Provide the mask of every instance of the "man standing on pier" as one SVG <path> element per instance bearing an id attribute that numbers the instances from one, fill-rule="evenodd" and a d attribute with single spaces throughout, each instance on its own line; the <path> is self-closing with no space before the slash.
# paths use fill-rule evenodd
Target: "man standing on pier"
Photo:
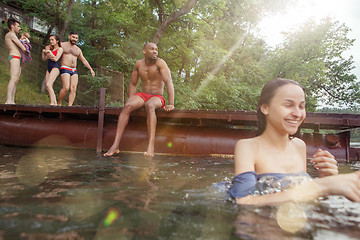
<path id="1" fill-rule="evenodd" d="M 63 53 L 61 58 L 61 62 L 60 73 L 63 86 L 61 90 L 60 89 L 58 105 L 61 106 L 62 101 L 69 89 L 70 89 L 68 105 L 72 106 L 75 99 L 78 82 L 78 75 L 76 67 L 77 63 L 77 59 L 81 60 L 84 65 L 90 70 L 92 77 L 94 77 L 95 73 L 90 65 L 83 55 L 81 50 L 76 44 L 78 41 L 78 34 L 75 32 L 71 32 L 68 37 L 69 41 L 60 43 L 63 49 Z"/>
<path id="2" fill-rule="evenodd" d="M 170 71 L 165 61 L 158 57 L 158 49 L 156 44 L 151 42 L 145 44 L 143 49 L 144 59 L 138 60 L 135 65 L 134 69 L 132 73 L 129 85 L 129 97 L 119 116 L 117 126 L 115 139 L 112 146 L 103 156 L 111 156 L 116 153 L 119 153 L 119 146 L 121 138 L 129 120 L 130 113 L 133 111 L 145 106 L 147 117 L 148 139 L 148 147 L 144 154 L 146 156 L 154 156 L 154 147 L 157 119 L 155 109 L 162 108 L 166 111 L 172 111 L 174 108 L 174 89 Z M 169 100 L 169 104 L 165 105 L 165 100 L 163 96 L 164 85 L 166 85 L 167 92 Z M 136 86 L 140 77 L 142 84 L 143 92 L 136 93 Z"/>
<path id="3" fill-rule="evenodd" d="M 20 41 L 17 36 L 21 30 L 19 22 L 13 18 L 9 18 L 7 23 L 10 31 L 5 35 L 5 43 L 9 51 L 9 55 L 8 60 L 10 64 L 10 78 L 7 89 L 7 99 L 5 104 L 15 104 L 15 98 L 16 88 L 20 77 L 21 71 L 21 56 L 20 51 L 26 52 L 26 48 L 24 46 Z"/>

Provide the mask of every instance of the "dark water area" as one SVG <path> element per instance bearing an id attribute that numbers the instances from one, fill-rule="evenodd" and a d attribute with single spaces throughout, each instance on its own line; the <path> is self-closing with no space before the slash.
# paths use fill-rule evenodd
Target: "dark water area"
<path id="1" fill-rule="evenodd" d="M 129 153 L 122 153 L 114 157 L 105 158 L 90 150 L 43 148 L 20 148 L 0 146 L 0 239 L 360 239 L 360 204 L 351 202 L 342 197 L 334 196 L 308 204 L 287 204 L 269 207 L 238 206 L 230 201 L 226 193 L 226 188 L 233 175 L 233 160 L 220 158 L 177 156 L 156 156 L 152 159 L 146 158 L 141 154 Z M 341 172 L 350 172 L 360 169 L 360 164 L 340 165 Z M 310 175 L 315 176 L 315 171 L 309 166 Z"/>

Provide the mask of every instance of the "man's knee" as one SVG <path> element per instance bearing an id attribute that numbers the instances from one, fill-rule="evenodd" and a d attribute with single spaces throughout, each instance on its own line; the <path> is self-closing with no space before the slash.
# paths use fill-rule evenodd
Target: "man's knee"
<path id="1" fill-rule="evenodd" d="M 132 112 L 132 111 L 136 110 L 135 106 L 131 103 L 126 102 L 123 108 L 124 110 L 128 112 Z"/>
<path id="2" fill-rule="evenodd" d="M 162 106 L 158 106 L 156 103 L 148 101 L 148 102 L 145 103 L 145 108 L 147 112 L 155 112 L 156 109 Z"/>
<path id="3" fill-rule="evenodd" d="M 71 92 L 76 92 L 77 88 L 76 86 L 71 86 L 70 89 Z"/>
<path id="4" fill-rule="evenodd" d="M 18 83 L 19 79 L 19 77 L 17 76 L 11 76 L 10 81 L 12 83 L 15 85 Z"/>

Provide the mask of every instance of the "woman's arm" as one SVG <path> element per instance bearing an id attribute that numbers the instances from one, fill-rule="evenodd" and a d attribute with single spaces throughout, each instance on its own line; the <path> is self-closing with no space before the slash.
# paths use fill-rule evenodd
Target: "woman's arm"
<path id="1" fill-rule="evenodd" d="M 50 50 L 49 54 L 49 58 L 53 61 L 57 62 L 60 58 L 61 57 L 63 52 L 63 48 L 60 47 L 57 52 L 56 57 Z"/>
<path id="2" fill-rule="evenodd" d="M 241 198 L 237 198 L 236 201 L 239 204 L 264 205 L 275 204 L 292 201 L 293 202 L 303 202 L 312 201 L 318 198 L 323 196 L 334 195 L 341 195 L 352 201 L 360 202 L 360 171 L 352 173 L 346 174 L 342 174 L 320 178 L 315 179 L 312 181 L 307 182 L 297 185 L 290 189 L 280 192 L 276 193 L 257 196 L 248 195 L 248 196 Z"/>
<path id="3" fill-rule="evenodd" d="M 43 49 L 42 52 L 42 61 L 46 61 L 48 59 L 46 49 Z"/>
<path id="4" fill-rule="evenodd" d="M 255 171 L 255 160 L 256 144 L 253 138 L 251 139 L 243 139 L 238 141 L 235 146 L 234 155 L 234 159 L 235 175 L 246 172 Z"/>

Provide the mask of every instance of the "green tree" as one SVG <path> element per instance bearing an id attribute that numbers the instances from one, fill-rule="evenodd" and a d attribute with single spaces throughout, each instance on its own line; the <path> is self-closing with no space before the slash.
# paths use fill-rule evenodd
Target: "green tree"
<path id="1" fill-rule="evenodd" d="M 30 16 L 36 17 L 44 22 L 44 25 L 48 27 L 47 35 L 44 38 L 43 44 L 46 44 L 48 40 L 51 33 L 56 29 L 60 37 L 64 39 L 69 23 L 72 18 L 72 11 L 76 0 L 15 0 L 3 0 L 6 4 L 10 3 L 19 7 L 27 11 Z"/>
<path id="2" fill-rule="evenodd" d="M 327 19 L 320 23 L 309 22 L 296 31 L 287 33 L 284 42 L 274 50 L 270 49 L 258 35 L 256 26 L 262 17 L 284 9 L 295 0 L 211 0 L 207 1 L 189 0 L 97 0 L 18 0 L 19 4 L 47 23 L 50 33 L 54 29 L 69 29 L 77 31 L 80 37 L 79 45 L 91 65 L 104 67 L 123 73 L 125 77 L 125 87 L 128 82 L 136 60 L 143 57 L 142 50 L 144 43 L 152 40 L 158 43 L 160 57 L 166 61 L 172 73 L 175 86 L 175 96 L 177 108 L 196 108 L 254 110 L 261 89 L 265 82 L 275 77 L 285 77 L 294 79 L 302 83 L 307 89 L 309 110 L 315 110 L 318 100 L 344 103 L 351 107 L 359 104 L 359 89 L 355 76 L 350 72 L 354 68 L 352 57 L 344 58 L 343 53 L 352 46 L 354 40 L 346 38 L 349 30 L 345 25 Z M 106 82 L 99 79 L 88 83 L 87 90 Z"/>
<path id="3" fill-rule="evenodd" d="M 350 29 L 343 24 L 328 18 L 318 23 L 312 21 L 306 23 L 295 32 L 289 32 L 285 34 L 285 41 L 275 51 L 268 54 L 269 61 L 266 64 L 266 69 L 268 69 L 272 77 L 279 77 L 290 78 L 299 81 L 307 89 L 308 105 L 309 109 L 314 111 L 317 105 L 318 99 L 329 102 L 346 104 L 350 107 L 359 103 L 359 89 L 356 76 L 350 72 L 354 68 L 353 63 L 352 56 L 345 58 L 343 53 L 353 45 L 354 39 L 349 39 L 347 35 Z"/>
<path id="4" fill-rule="evenodd" d="M 264 42 L 256 36 L 255 28 L 262 15 L 267 11 L 271 11 L 263 1 L 234 1 L 212 0 L 204 2 L 199 2 L 190 16 L 185 20 L 177 22 L 172 25 L 173 31 L 168 31 L 161 44 L 173 43 L 173 47 L 168 46 L 171 63 L 179 69 L 176 73 L 184 78 L 183 84 L 189 85 L 192 90 L 188 95 L 188 101 L 195 104 L 188 104 L 200 108 L 223 109 L 255 109 L 254 105 L 257 101 L 257 97 L 263 84 L 266 79 L 265 72 L 261 63 L 261 59 L 266 51 Z"/>

